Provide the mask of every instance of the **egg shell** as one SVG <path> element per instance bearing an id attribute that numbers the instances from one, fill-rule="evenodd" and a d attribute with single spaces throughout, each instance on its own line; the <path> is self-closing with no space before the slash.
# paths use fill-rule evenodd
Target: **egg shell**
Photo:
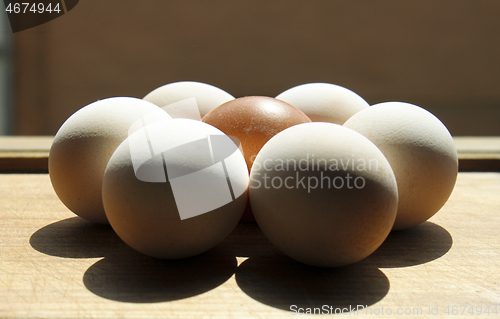
<path id="1" fill-rule="evenodd" d="M 162 108 L 194 97 L 199 111 L 199 120 L 211 110 L 220 105 L 235 98 L 232 95 L 221 89 L 209 84 L 191 81 L 181 81 L 164 85 L 148 93 L 143 99 L 157 105 Z M 180 110 L 176 109 L 175 114 L 171 114 L 173 118 L 193 118 L 193 113 L 191 109 Z"/>
<path id="2" fill-rule="evenodd" d="M 390 165 L 379 149 L 365 137 L 354 131 L 332 123 L 306 123 L 291 127 L 277 134 L 266 143 L 257 156 L 251 171 L 249 192 L 252 209 L 258 225 L 269 240 L 291 258 L 308 265 L 326 267 L 344 266 L 362 260 L 378 248 L 390 232 L 396 215 L 398 197 L 396 181 Z"/>
<path id="3" fill-rule="evenodd" d="M 131 125 L 144 116 L 148 114 L 157 119 L 170 119 L 169 115 L 154 104 L 136 98 L 124 97 L 116 97 L 97 101 L 82 108 L 76 112 L 65 121 L 56 134 L 49 153 L 49 173 L 52 185 L 60 200 L 73 212 L 77 215 L 92 222 L 108 224 L 102 202 L 102 178 L 109 159 L 116 148 L 128 135 Z"/>
<path id="4" fill-rule="evenodd" d="M 214 127 L 199 121 L 184 119 L 174 119 L 169 121 L 155 123 L 147 126 L 131 135 L 119 146 L 111 158 L 105 171 L 103 183 L 103 200 L 106 214 L 111 225 L 120 238 L 131 247 L 142 253 L 156 258 L 175 259 L 193 256 L 208 250 L 222 241 L 234 228 L 240 219 L 246 204 L 249 176 L 243 156 L 231 139 Z M 218 158 L 214 136 L 220 137 L 234 146 L 230 156 L 225 156 L 213 165 L 211 157 Z M 159 169 L 158 174 L 140 174 L 142 166 L 134 166 L 137 160 L 148 169 Z M 208 135 L 212 143 L 210 152 L 200 144 Z M 143 147 L 137 145 L 135 141 L 140 141 L 142 136 L 147 136 L 149 142 L 145 141 Z M 220 200 L 228 198 L 229 202 L 220 206 Z M 147 135 L 142 131 L 147 129 Z M 148 144 L 152 146 L 153 154 Z"/>
<path id="5" fill-rule="evenodd" d="M 246 96 L 224 103 L 208 113 L 202 120 L 204 122 L 214 126 L 229 135 L 234 136 L 240 140 L 243 152 L 249 172 L 251 168 L 253 160 L 262 147 L 268 140 L 279 132 L 294 125 L 310 122 L 310 119 L 301 111 L 287 103 L 270 97 L 260 96 Z"/>
<path id="6" fill-rule="evenodd" d="M 310 122 L 310 119 L 298 109 L 282 101 L 270 97 L 260 96 L 249 96 L 236 99 L 225 103 L 216 108 L 203 117 L 202 121 L 212 125 L 218 128 L 228 135 L 236 137 L 241 143 L 241 149 L 243 152 L 249 172 L 250 171 L 253 161 L 264 144 L 273 136 L 279 132 L 291 126 L 302 123 Z M 255 220 L 250 205 L 247 205 L 242 220 L 254 222 Z"/>
<path id="7" fill-rule="evenodd" d="M 277 99 L 284 101 L 296 107 L 306 114 L 313 122 L 328 122 L 342 125 L 346 120 L 359 111 L 370 106 L 363 98 L 354 92 L 348 89 L 338 85 L 327 83 L 307 83 L 289 89 L 276 96 Z"/>
<path id="8" fill-rule="evenodd" d="M 454 188 L 458 172 L 458 154 L 452 136 L 442 122 L 427 110 L 412 104 L 401 102 L 384 102 L 370 107 L 356 114 L 347 121 L 344 126 L 353 129 L 367 137 L 384 153 L 394 170 L 398 185 L 399 195 L 399 207 L 394 229 L 399 230 L 409 228 L 424 222 L 438 212 L 448 199 Z"/>

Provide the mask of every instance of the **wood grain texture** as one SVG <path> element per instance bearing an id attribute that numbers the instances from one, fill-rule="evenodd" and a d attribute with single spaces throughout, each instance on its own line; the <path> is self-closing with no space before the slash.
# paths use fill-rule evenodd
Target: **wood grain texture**
<path id="1" fill-rule="evenodd" d="M 285 257 L 268 242 L 255 224 L 241 223 L 224 242 L 209 252 L 189 259 L 174 261 L 155 260 L 137 253 L 123 244 L 110 227 L 92 224 L 74 216 L 57 198 L 46 174 L 0 174 L 0 318 L 290 318 L 290 305 L 306 308 L 328 306 L 344 308 L 366 305 L 368 310 L 359 312 L 357 317 L 377 318 L 389 312 L 405 311 L 415 313 L 406 317 L 429 318 L 429 308 L 439 313 L 438 317 L 448 317 L 444 312 L 447 306 L 457 306 L 460 313 L 452 318 L 472 318 L 478 315 L 460 315 L 463 305 L 500 310 L 500 238 L 497 233 L 500 226 L 500 173 L 460 173 L 455 189 L 448 203 L 428 222 L 408 230 L 391 233 L 385 243 L 370 257 L 354 265 L 336 269 L 320 269 L 301 265 Z M 496 318 L 495 313 L 480 318 Z"/>

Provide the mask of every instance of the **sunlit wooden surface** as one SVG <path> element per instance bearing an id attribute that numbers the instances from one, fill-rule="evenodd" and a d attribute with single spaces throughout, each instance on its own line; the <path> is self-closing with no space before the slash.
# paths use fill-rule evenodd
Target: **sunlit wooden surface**
<path id="1" fill-rule="evenodd" d="M 500 213 L 500 173 L 460 173 L 455 190 L 447 204 L 428 222 L 409 230 L 392 233 L 378 251 L 360 263 L 337 269 L 321 269 L 304 266 L 285 257 L 268 242 L 255 224 L 241 223 L 225 241 L 214 249 L 197 257 L 176 261 L 155 260 L 137 253 L 123 244 L 110 227 L 95 225 L 74 216 L 56 197 L 47 174 L 0 174 L 0 318 L 279 318 L 291 318 L 290 307 L 330 309 L 368 306 L 368 310 L 359 312 L 357 317 L 377 318 L 389 311 L 396 317 L 429 318 L 429 312 L 438 312 L 438 317 L 497 318 L 500 314 Z M 479 308 L 483 311 L 489 307 L 490 315 L 477 315 Z M 398 311 L 410 313 L 415 316 L 395 316 Z M 459 315 L 450 315 L 457 310 Z"/>

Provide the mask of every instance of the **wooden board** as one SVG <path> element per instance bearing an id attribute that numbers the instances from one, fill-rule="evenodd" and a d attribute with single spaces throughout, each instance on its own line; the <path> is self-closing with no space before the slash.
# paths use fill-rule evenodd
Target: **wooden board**
<path id="1" fill-rule="evenodd" d="M 49 136 L 0 136 L 0 173 L 48 173 L 48 156 L 53 137 Z M 500 171 L 500 137 L 456 137 L 454 138 L 458 153 L 460 171 Z"/>
<path id="2" fill-rule="evenodd" d="M 495 137 L 454 137 L 455 145 L 456 145 L 459 157 L 459 165 L 460 171 L 500 171 L 500 137 L 493 136 Z"/>
<path id="3" fill-rule="evenodd" d="M 354 265 L 336 269 L 321 269 L 304 266 L 285 257 L 268 242 L 255 224 L 241 223 L 222 244 L 200 256 L 178 261 L 161 261 L 141 255 L 124 245 L 110 227 L 95 225 L 74 216 L 57 198 L 46 174 L 0 174 L 0 318 L 291 318 L 290 306 L 309 307 L 355 308 L 359 305 L 368 306 L 367 310 L 360 311 L 357 317 L 377 318 L 386 316 L 427 318 L 437 312 L 437 317 L 498 318 L 500 314 L 500 245 L 500 173 L 460 173 L 455 190 L 447 204 L 430 221 L 409 230 L 391 233 L 387 240 L 372 256 Z M 487 307 L 491 314 L 478 316 L 478 311 Z M 411 314 L 396 316 L 397 312 Z"/>
<path id="4" fill-rule="evenodd" d="M 52 136 L 0 136 L 0 172 L 21 172 L 44 173 L 48 172 L 48 157 L 53 138 Z"/>

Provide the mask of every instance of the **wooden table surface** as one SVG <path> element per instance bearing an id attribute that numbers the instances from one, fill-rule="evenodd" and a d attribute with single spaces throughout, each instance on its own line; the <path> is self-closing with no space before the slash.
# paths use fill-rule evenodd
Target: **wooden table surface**
<path id="1" fill-rule="evenodd" d="M 241 223 L 224 242 L 212 250 L 199 256 L 179 261 L 161 261 L 141 255 L 124 245 L 110 227 L 92 224 L 74 216 L 56 197 L 47 174 L 0 174 L 0 318 L 287 318 L 294 317 L 289 307 L 331 309 L 364 306 L 368 308 L 357 313 L 357 317 L 378 318 L 391 314 L 395 318 L 428 318 L 430 314 L 439 314 L 435 317 L 500 318 L 500 173 L 465 173 L 461 172 L 450 200 L 430 221 L 408 230 L 391 233 L 385 243 L 370 257 L 354 265 L 333 269 L 321 269 L 304 266 L 285 257 L 268 242 L 254 223 Z"/>

